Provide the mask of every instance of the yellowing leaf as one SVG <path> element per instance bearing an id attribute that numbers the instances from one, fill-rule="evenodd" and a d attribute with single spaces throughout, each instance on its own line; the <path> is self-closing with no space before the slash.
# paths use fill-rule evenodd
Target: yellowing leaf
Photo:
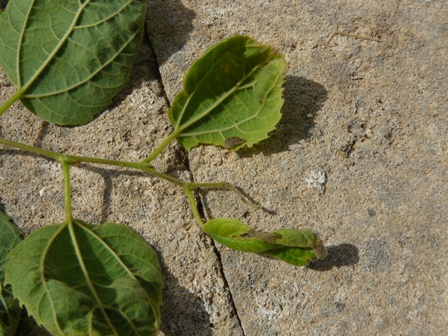
<path id="1" fill-rule="evenodd" d="M 223 245 L 239 251 L 250 252 L 254 252 L 266 256 L 276 258 L 296 266 L 306 266 L 314 259 L 323 259 L 327 254 L 327 250 L 316 234 L 310 230 L 306 229 L 294 230 L 296 229 L 281 229 L 270 233 L 254 231 L 247 225 L 236 219 L 232 220 L 228 219 L 216 218 L 205 223 L 202 229 L 209 236 Z"/>
<path id="2" fill-rule="evenodd" d="M 174 131 L 180 144 L 188 150 L 200 144 L 211 144 L 228 148 L 237 149 L 245 145 L 251 147 L 256 143 L 268 137 L 268 133 L 274 129 L 281 117 L 280 112 L 283 102 L 281 85 L 284 79 L 285 62 L 282 56 L 278 54 L 268 46 L 262 44 L 249 37 L 236 35 L 220 42 L 211 48 L 189 68 L 184 81 L 183 91 L 177 95 L 168 113 L 171 121 L 175 127 Z M 233 141 L 227 139 L 238 139 L 238 143 Z"/>
<path id="3" fill-rule="evenodd" d="M 265 239 L 261 239 L 258 235 L 253 233 L 252 228 L 236 219 L 233 220 L 220 218 L 216 218 L 207 222 L 203 227 L 203 231 L 213 239 L 226 246 L 236 250 L 247 252 L 261 252 L 278 246 L 270 242 Z"/>
<path id="4" fill-rule="evenodd" d="M 10 79 L 17 87 L 22 101 L 26 107 L 48 122 L 64 125 L 76 125 L 88 123 L 111 103 L 111 99 L 120 91 L 129 77 L 133 62 L 137 54 L 142 36 L 146 0 L 100 0 L 96 1 L 84 0 L 10 0 L 5 12 L 0 15 L 0 64 Z"/>
<path id="5" fill-rule="evenodd" d="M 297 266 L 307 266 L 312 260 L 316 259 L 316 255 L 312 249 L 301 248 L 295 247 L 281 247 L 281 248 L 269 250 L 259 253 L 262 255 L 279 259 L 292 265 Z"/>

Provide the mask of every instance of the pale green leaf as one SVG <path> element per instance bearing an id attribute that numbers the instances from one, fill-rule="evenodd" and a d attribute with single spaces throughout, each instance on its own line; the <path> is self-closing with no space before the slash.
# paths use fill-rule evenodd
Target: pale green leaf
<path id="1" fill-rule="evenodd" d="M 10 0 L 5 12 L 0 17 L 0 65 L 22 95 L 20 100 L 33 112 L 43 119 L 52 123 L 64 125 L 75 125 L 88 123 L 111 103 L 111 99 L 122 89 L 130 74 L 142 38 L 146 0 L 103 0 L 93 1 L 65 0 Z"/>
<path id="2" fill-rule="evenodd" d="M 18 300 L 14 299 L 10 285 L 5 286 L 3 285 L 5 278 L 5 271 L 7 263 L 6 257 L 9 253 L 21 240 L 21 232 L 15 225 L 11 223 L 11 219 L 2 212 L 0 210 L 0 336 L 14 335 L 14 332 L 20 319 L 21 311 Z"/>
<path id="3" fill-rule="evenodd" d="M 160 319 L 161 292 L 163 285 L 161 272 L 156 253 L 136 232 L 126 226 L 110 223 L 99 225 L 90 225 L 74 219 L 73 224 L 67 223 L 46 226 L 34 232 L 11 252 L 9 263 L 6 270 L 6 283 L 12 283 L 14 295 L 26 306 L 29 313 L 41 324 L 54 335 L 155 335 L 159 327 Z"/>
<path id="4" fill-rule="evenodd" d="M 278 54 L 271 48 L 248 37 L 236 35 L 220 42 L 211 48 L 190 67 L 184 80 L 183 91 L 177 95 L 168 113 L 169 117 L 175 128 L 175 133 L 180 144 L 188 150 L 200 144 L 212 144 L 236 150 L 244 145 L 250 146 L 268 137 L 268 133 L 274 130 L 281 117 L 281 109 L 283 102 L 281 85 L 284 79 L 284 72 L 286 64 L 282 56 Z M 238 141 L 226 141 L 229 139 L 237 139 Z"/>
<path id="5" fill-rule="evenodd" d="M 232 249 L 247 252 L 259 252 L 269 250 L 267 249 L 278 247 L 277 245 L 269 242 L 268 239 L 260 239 L 259 235 L 253 232 L 249 226 L 236 219 L 230 219 L 216 218 L 205 223 L 202 229 L 209 236 L 223 245 L 232 248 Z"/>
<path id="6" fill-rule="evenodd" d="M 285 262 L 295 266 L 307 266 L 312 260 L 316 259 L 316 255 L 312 249 L 299 248 L 289 247 L 281 247 L 281 248 L 269 250 L 259 253 L 265 256 L 279 259 Z"/>
<path id="7" fill-rule="evenodd" d="M 307 265 L 314 259 L 323 259 L 327 254 L 327 250 L 316 234 L 310 230 L 306 229 L 294 230 L 296 229 L 281 229 L 270 233 L 254 231 L 247 225 L 236 219 L 232 220 L 219 218 L 211 220 L 204 224 L 203 231 L 213 239 L 217 241 L 223 245 L 239 251 L 258 253 L 265 256 L 276 258 L 296 266 L 303 266 Z"/>
<path id="8" fill-rule="evenodd" d="M 292 229 L 280 229 L 274 232 L 275 234 L 280 235 L 280 238 L 276 239 L 275 243 L 285 246 L 291 247 L 306 248 L 311 248 L 315 254 L 318 259 L 324 259 L 327 255 L 327 250 L 317 234 L 312 231 L 308 229 L 302 229 L 298 230 Z"/>

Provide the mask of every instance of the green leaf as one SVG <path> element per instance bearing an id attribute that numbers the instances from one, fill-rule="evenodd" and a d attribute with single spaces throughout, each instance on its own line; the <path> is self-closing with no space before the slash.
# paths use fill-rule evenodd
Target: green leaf
<path id="1" fill-rule="evenodd" d="M 6 258 L 8 254 L 21 240 L 21 232 L 15 225 L 11 223 L 11 219 L 2 212 L 0 210 L 0 294 L 0 336 L 13 335 L 15 331 L 20 318 L 21 312 L 20 306 L 18 300 L 14 299 L 10 285 L 4 286 L 3 285 L 5 278 L 5 271 L 7 263 Z"/>
<path id="2" fill-rule="evenodd" d="M 327 250 L 319 238 L 317 234 L 312 231 L 308 229 L 302 229 L 298 230 L 290 229 L 281 229 L 274 232 L 281 236 L 274 242 L 281 245 L 290 247 L 307 248 L 311 248 L 315 254 L 318 259 L 324 259 L 327 255 Z"/>
<path id="3" fill-rule="evenodd" d="M 239 251 L 250 252 L 259 252 L 278 247 L 278 245 L 269 242 L 267 237 L 263 237 L 266 239 L 261 239 L 260 236 L 256 235 L 248 225 L 242 223 L 236 219 L 231 220 L 231 219 L 216 218 L 205 223 L 202 229 L 209 236 L 223 245 Z M 271 240 L 276 238 L 274 236 Z"/>
<path id="4" fill-rule="evenodd" d="M 269 233 L 254 231 L 247 225 L 242 223 L 236 219 L 231 220 L 218 218 L 211 220 L 204 224 L 203 231 L 213 239 L 217 241 L 223 245 L 239 251 L 259 253 L 264 256 L 276 258 L 296 266 L 303 266 L 308 265 L 314 258 L 323 259 L 327 254 L 327 250 L 321 241 L 315 233 L 308 229 L 302 229 L 298 230 L 292 229 L 282 229 Z"/>
<path id="5" fill-rule="evenodd" d="M 11 218 L 5 214 L 0 210 L 0 279 L 4 279 L 5 273 L 6 264 L 7 264 L 6 258 L 8 254 L 14 247 L 20 243 L 21 239 L 22 232 L 11 222 Z"/>
<path id="6" fill-rule="evenodd" d="M 274 129 L 281 117 L 280 112 L 283 102 L 281 85 L 284 79 L 284 72 L 286 64 L 283 57 L 268 46 L 264 45 L 248 37 L 236 35 L 220 42 L 211 48 L 199 59 L 189 69 L 184 80 L 183 91 L 177 95 L 168 113 L 169 117 L 175 128 L 174 132 L 181 145 L 188 150 L 200 144 L 211 144 L 235 150 L 245 145 L 250 146 L 268 137 L 268 133 Z M 225 140 L 234 138 L 238 140 L 235 144 Z"/>
<path id="7" fill-rule="evenodd" d="M 34 232 L 14 249 L 9 256 L 10 260 L 6 270 L 6 282 L 12 284 L 15 295 L 35 319 L 54 335 L 155 335 L 159 327 L 160 319 L 161 292 L 163 285 L 161 272 L 156 253 L 136 232 L 126 226 L 110 223 L 99 225 L 90 225 L 74 219 L 73 222 L 46 226 Z"/>
<path id="8" fill-rule="evenodd" d="M 267 256 L 279 259 L 296 266 L 306 266 L 314 259 L 322 259 L 326 257 L 327 251 L 324 245 L 315 233 L 308 229 L 302 229 L 298 230 L 290 229 L 281 229 L 273 232 L 279 236 L 275 241 L 275 243 L 281 245 L 282 247 L 262 252 L 261 254 Z"/>
<path id="9" fill-rule="evenodd" d="M 10 0 L 5 12 L 0 15 L 0 64 L 10 79 L 19 90 L 23 104 L 41 118 L 52 123 L 64 125 L 76 125 L 88 123 L 111 103 L 111 99 L 122 89 L 129 76 L 140 45 L 143 29 L 146 0 L 103 0 L 93 1 L 65 0 Z"/>
<path id="10" fill-rule="evenodd" d="M 307 266 L 312 260 L 316 259 L 316 255 L 312 249 L 297 248 L 291 247 L 282 247 L 282 248 L 264 251 L 265 252 L 259 253 L 265 256 L 270 257 L 276 258 L 295 266 Z"/>

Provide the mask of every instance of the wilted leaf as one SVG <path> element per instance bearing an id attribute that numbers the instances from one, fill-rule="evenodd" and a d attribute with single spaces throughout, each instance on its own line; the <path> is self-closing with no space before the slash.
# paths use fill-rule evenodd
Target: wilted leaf
<path id="1" fill-rule="evenodd" d="M 211 48 L 190 67 L 184 80 L 183 91 L 177 95 L 173 104 L 169 111 L 169 117 L 174 126 L 178 141 L 188 150 L 200 144 L 210 144 L 237 149 L 244 145 L 250 146 L 268 137 L 268 133 L 274 129 L 281 117 L 280 109 L 283 103 L 281 86 L 284 78 L 284 71 L 286 64 L 282 56 L 278 54 L 268 46 L 264 45 L 248 37 L 236 35 L 220 42 Z M 239 144 L 229 144 L 228 139 L 238 139 Z"/>
<path id="2" fill-rule="evenodd" d="M 14 294 L 38 323 L 55 335 L 155 335 L 159 327 L 162 283 L 161 271 L 155 251 L 133 230 L 123 225 L 108 223 L 101 225 L 91 225 L 75 220 L 72 225 L 66 223 L 46 226 L 34 232 L 11 252 L 8 266 L 6 270 L 6 283 L 13 283 Z"/>
<path id="3" fill-rule="evenodd" d="M 301 248 L 312 249 L 318 259 L 324 259 L 327 255 L 327 250 L 317 235 L 317 234 L 308 229 L 302 229 L 298 230 L 290 229 L 280 229 L 274 232 L 281 236 L 276 241 L 276 243 L 284 246 Z"/>
<path id="4" fill-rule="evenodd" d="M 268 250 L 261 253 L 262 255 L 279 259 L 295 266 L 306 266 L 314 259 L 316 259 L 316 255 L 312 249 L 299 248 L 289 247 L 282 247 L 277 249 Z"/>
<path id="5" fill-rule="evenodd" d="M 68 0 L 10 0 L 5 12 L 0 15 L 0 64 L 10 79 L 16 86 L 21 94 L 21 100 L 29 109 L 48 122 L 64 125 L 75 125 L 88 123 L 111 103 L 111 99 L 120 91 L 130 75 L 132 65 L 138 51 L 142 35 L 146 1 L 142 0 L 106 0 L 90 1 Z"/>
<path id="6" fill-rule="evenodd" d="M 226 246 L 236 250 L 247 252 L 259 252 L 269 250 L 267 249 L 278 247 L 277 245 L 270 243 L 265 240 L 261 239 L 253 233 L 252 229 L 247 225 L 242 223 L 238 220 L 234 219 L 235 220 L 227 219 L 217 218 L 207 222 L 203 227 L 203 231 L 213 239 Z"/>
<path id="7" fill-rule="evenodd" d="M 21 232 L 15 225 L 11 223 L 11 219 L 2 212 L 0 210 L 0 294 L 0 336 L 13 335 L 19 321 L 21 312 L 18 300 L 14 299 L 10 285 L 4 286 L 5 270 L 7 263 L 6 258 L 8 254 L 20 241 Z"/>
<path id="8" fill-rule="evenodd" d="M 248 226 L 242 223 L 238 220 L 218 219 L 211 220 L 204 224 L 203 231 L 213 239 L 226 246 L 236 250 L 248 252 L 254 252 L 266 256 L 276 258 L 296 266 L 302 266 L 307 265 L 315 258 L 321 259 L 326 256 L 327 250 L 315 233 L 307 229 L 293 230 L 295 229 L 281 229 L 270 233 L 254 231 Z"/>

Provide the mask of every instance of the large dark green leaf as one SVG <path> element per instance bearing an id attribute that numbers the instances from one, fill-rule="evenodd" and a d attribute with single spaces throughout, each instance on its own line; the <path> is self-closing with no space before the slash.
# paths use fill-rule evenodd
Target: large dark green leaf
<path id="1" fill-rule="evenodd" d="M 21 100 L 28 108 L 43 119 L 52 123 L 67 125 L 76 125 L 90 122 L 94 116 L 102 111 L 111 103 L 111 99 L 120 91 L 130 75 L 131 68 L 138 51 L 142 35 L 146 1 L 142 0 L 64 0 L 10 0 L 5 12 L 0 15 L 0 64 L 10 79 L 16 86 L 21 94 Z"/>
<path id="2" fill-rule="evenodd" d="M 21 311 L 18 300 L 14 299 L 10 285 L 4 286 L 5 270 L 7 263 L 6 258 L 8 254 L 21 240 L 21 232 L 15 225 L 11 223 L 11 219 L 2 212 L 0 210 L 0 336 L 13 335 L 19 321 Z"/>
<path id="3" fill-rule="evenodd" d="M 281 117 L 280 109 L 283 103 L 281 86 L 284 78 L 284 71 L 286 64 L 282 56 L 278 54 L 268 46 L 262 44 L 248 37 L 236 35 L 221 42 L 211 48 L 191 66 L 186 75 L 182 92 L 178 94 L 169 112 L 169 117 L 174 126 L 178 141 L 188 150 L 200 144 L 211 144 L 233 149 L 237 149 L 245 145 L 250 146 L 268 137 L 268 133 L 274 129 Z"/>
<path id="4" fill-rule="evenodd" d="M 265 256 L 276 258 L 296 266 L 302 266 L 307 265 L 314 259 L 323 259 L 327 254 L 327 250 L 315 233 L 307 229 L 294 230 L 296 229 L 281 229 L 270 233 L 254 231 L 247 225 L 236 219 L 231 220 L 227 219 L 218 218 L 209 221 L 203 225 L 203 231 L 213 239 L 217 241 L 223 245 L 239 251 L 258 253 Z"/>
<path id="5" fill-rule="evenodd" d="M 90 225 L 77 220 L 67 223 L 46 226 L 34 232 L 11 252 L 6 272 L 6 283 L 12 283 L 14 294 L 38 323 L 44 325 L 53 335 L 155 335 L 158 329 L 160 318 L 161 292 L 163 284 L 161 272 L 156 253 L 135 231 L 123 225 L 108 223 L 101 225 Z"/>

